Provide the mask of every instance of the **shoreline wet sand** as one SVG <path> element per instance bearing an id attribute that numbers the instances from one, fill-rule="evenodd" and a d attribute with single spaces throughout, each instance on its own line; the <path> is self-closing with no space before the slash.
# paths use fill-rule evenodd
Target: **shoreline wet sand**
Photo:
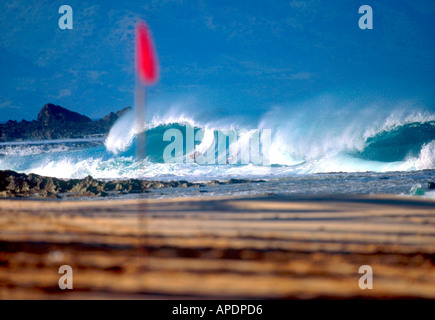
<path id="1" fill-rule="evenodd" d="M 53 201 L 0 200 L 0 299 L 80 299 L 117 298 L 159 299 L 182 298 L 189 299 L 230 298 L 304 299 L 321 298 L 347 299 L 356 298 L 435 298 L 435 201 L 409 197 L 387 196 L 301 196 L 297 197 L 213 198 L 183 198 L 152 200 Z M 360 290 L 358 268 L 363 265 L 370 265 L 374 271 L 373 290 Z M 70 265 L 73 270 L 73 290 L 60 290 L 58 285 L 60 265 Z"/>

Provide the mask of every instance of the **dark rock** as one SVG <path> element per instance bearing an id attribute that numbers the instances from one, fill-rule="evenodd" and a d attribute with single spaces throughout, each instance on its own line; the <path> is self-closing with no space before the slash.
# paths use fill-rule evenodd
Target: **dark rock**
<path id="1" fill-rule="evenodd" d="M 102 120 L 106 122 L 114 123 L 118 118 L 118 117 L 115 113 L 111 112 L 111 113 L 105 116 Z"/>
<path id="2" fill-rule="evenodd" d="M 88 176 L 74 185 L 70 192 L 80 195 L 92 196 L 92 195 L 96 196 L 99 194 L 103 191 L 104 191 L 105 183 L 94 179 L 90 176 Z"/>
<path id="3" fill-rule="evenodd" d="M 38 194 L 37 194 L 34 196 L 38 198 L 49 199 L 57 199 L 57 198 L 56 194 L 52 193 L 48 191 L 43 191 L 42 193 Z"/>
<path id="4" fill-rule="evenodd" d="M 231 179 L 226 182 L 229 184 L 237 184 L 251 182 L 251 181 L 243 179 Z"/>
<path id="5" fill-rule="evenodd" d="M 165 186 L 163 183 L 159 182 L 153 182 L 151 186 L 151 188 L 161 188 Z"/>
<path id="6" fill-rule="evenodd" d="M 71 111 L 60 106 L 54 105 L 49 103 L 44 106 L 39 113 L 36 120 L 46 126 L 50 124 L 56 123 L 63 123 L 67 122 L 82 123 L 93 122 L 90 118 L 75 112 Z"/>
<path id="7" fill-rule="evenodd" d="M 186 188 L 191 184 L 186 181 L 181 180 L 183 181 L 178 181 L 178 185 L 177 186 L 182 188 Z"/>
<path id="8" fill-rule="evenodd" d="M 4 171 L 0 171 L 0 198 L 32 198 L 54 199 L 64 197 L 106 197 L 110 195 L 119 194 L 148 193 L 150 189 L 167 188 L 186 188 L 211 186 L 223 184 L 236 183 L 261 182 L 263 180 L 248 180 L 232 179 L 226 182 L 212 181 L 209 183 L 192 183 L 184 180 L 167 182 L 159 181 L 144 181 L 136 179 L 132 179 L 120 181 L 105 181 L 97 180 L 90 176 L 83 179 L 73 179 L 65 180 L 33 174 L 28 175 L 8 170 Z M 197 192 L 209 192 L 206 190 L 201 190 Z"/>
<path id="9" fill-rule="evenodd" d="M 129 106 L 125 108 L 117 112 L 116 111 L 116 115 L 118 118 L 125 114 L 127 112 L 133 109 Z"/>
<path id="10" fill-rule="evenodd" d="M 149 189 L 153 187 L 153 183 L 151 182 L 144 181 L 143 183 L 142 181 L 142 188 L 145 189 Z"/>
<path id="11" fill-rule="evenodd" d="M 231 179 L 227 181 L 226 180 L 225 184 L 233 184 L 250 183 L 260 183 L 267 182 L 264 180 L 259 180 L 241 179 Z"/>
<path id="12" fill-rule="evenodd" d="M 435 189 L 435 182 L 428 182 L 428 189 Z"/>
<path id="13" fill-rule="evenodd" d="M 110 129 L 119 117 L 132 108 L 130 107 L 125 108 L 115 113 L 110 113 L 102 119 L 94 121 L 87 117 L 78 113 L 69 110 L 62 107 L 51 104 L 46 104 L 39 113 L 36 121 L 24 121 L 19 122 L 11 120 L 4 124 L 0 124 L 0 141 L 16 141 L 35 140 L 58 139 L 81 138 L 89 136 L 104 135 L 108 133 Z"/>
<path id="14" fill-rule="evenodd" d="M 126 185 L 125 189 L 130 193 L 142 193 L 142 182 L 139 180 L 135 179 L 131 179 L 126 181 Z"/>
<path id="15" fill-rule="evenodd" d="M 54 178 L 37 176 L 33 174 L 27 175 L 10 171 L 0 171 L 0 196 L 5 197 L 13 197 L 18 196 L 27 197 L 34 194 L 41 197 L 48 198 L 52 198 L 56 194 L 64 191 L 66 183 L 64 181 Z"/>

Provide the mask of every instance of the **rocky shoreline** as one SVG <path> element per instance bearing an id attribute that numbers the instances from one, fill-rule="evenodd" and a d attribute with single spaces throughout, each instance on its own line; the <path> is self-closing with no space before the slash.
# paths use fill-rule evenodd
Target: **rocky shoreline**
<path id="1" fill-rule="evenodd" d="M 0 171 L 0 198 L 59 199 L 75 197 L 101 197 L 114 196 L 124 194 L 136 194 L 147 193 L 154 189 L 165 188 L 196 188 L 215 185 L 245 183 L 256 182 L 265 182 L 262 180 L 232 179 L 225 181 L 219 181 L 215 180 L 204 183 L 196 183 L 185 181 L 152 181 L 135 179 L 106 181 L 94 179 L 93 177 L 89 176 L 83 179 L 67 179 L 67 180 L 31 174 L 18 173 L 10 170 Z"/>

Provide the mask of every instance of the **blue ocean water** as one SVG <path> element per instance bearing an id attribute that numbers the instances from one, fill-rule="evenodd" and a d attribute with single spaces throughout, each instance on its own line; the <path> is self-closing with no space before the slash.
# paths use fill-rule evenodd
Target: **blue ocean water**
<path id="1" fill-rule="evenodd" d="M 385 193 L 406 194 L 418 183 L 424 190 L 428 181 L 434 181 L 435 157 L 435 115 L 428 113 L 390 113 L 383 116 L 356 114 L 352 116 L 342 113 L 298 116 L 289 114 L 283 117 L 281 110 L 272 110 L 261 117 L 254 126 L 224 120 L 204 122 L 181 114 L 173 114 L 163 117 L 153 117 L 146 126 L 146 141 L 147 159 L 137 161 L 135 154 L 136 130 L 134 112 L 127 113 L 115 124 L 107 137 L 103 139 L 88 139 L 36 142 L 6 143 L 0 144 L 0 169 L 65 178 L 82 178 L 89 175 L 99 179 L 138 179 L 203 181 L 236 179 L 264 179 L 267 183 L 247 185 L 221 186 L 204 192 L 230 193 L 275 192 L 277 187 L 281 192 L 305 194 L 318 193 Z M 170 129 L 179 130 L 184 136 L 189 129 L 194 132 L 203 129 L 204 139 L 196 142 L 196 150 L 213 148 L 219 132 L 226 133 L 232 130 L 242 133 L 237 147 L 246 148 L 249 143 L 240 143 L 251 129 L 270 129 L 271 133 L 269 160 L 271 165 L 241 164 L 212 164 L 184 163 L 195 150 L 188 150 L 185 142 L 182 156 L 177 163 L 164 163 L 163 152 L 170 142 L 162 140 L 164 133 Z M 235 146 L 227 145 L 227 151 Z"/>

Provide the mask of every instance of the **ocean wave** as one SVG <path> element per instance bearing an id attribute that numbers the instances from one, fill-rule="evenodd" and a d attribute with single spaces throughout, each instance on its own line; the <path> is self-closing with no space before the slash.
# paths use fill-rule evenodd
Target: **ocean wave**
<path id="1" fill-rule="evenodd" d="M 387 115 L 382 119 L 371 114 L 377 121 L 371 121 L 366 112 L 349 117 L 348 113 L 337 112 L 338 116 L 329 118 L 324 115 L 314 116 L 310 119 L 303 113 L 297 117 L 288 114 L 289 120 L 285 117 L 279 118 L 280 108 L 268 113 L 261 119 L 258 129 L 271 129 L 272 135 L 270 150 L 270 164 L 292 166 L 308 162 L 316 162 L 327 159 L 331 159 L 338 155 L 349 155 L 353 158 L 378 162 L 396 162 L 405 161 L 411 157 L 416 157 L 422 150 L 423 146 L 435 139 L 435 116 L 418 112 L 414 114 L 407 114 L 399 112 Z M 215 123 L 201 123 L 184 115 L 172 116 L 162 119 L 154 117 L 146 127 L 147 139 L 147 151 L 151 161 L 162 161 L 163 150 L 168 144 L 163 142 L 163 133 L 170 129 L 176 129 L 181 131 L 185 137 L 187 128 L 204 131 L 202 142 L 197 145 L 195 150 L 204 153 L 216 142 L 219 133 L 227 134 L 235 128 L 234 123 L 230 126 L 217 127 Z M 106 149 L 116 155 L 134 155 L 134 143 L 137 132 L 135 124 L 134 112 L 130 112 L 120 119 L 114 126 L 105 142 Z M 239 127 L 237 131 L 245 133 L 239 136 L 238 144 L 228 145 L 227 149 L 249 147 L 249 133 L 256 127 Z M 429 170 L 433 167 L 430 161 L 426 161 Z M 418 167 L 425 167 L 421 160 Z M 186 154 L 194 150 L 185 150 Z"/>
<path id="2" fill-rule="evenodd" d="M 33 145 L 29 146 L 25 145 L 18 146 L 6 146 L 0 148 L 0 156 L 6 157 L 27 156 L 49 153 L 68 152 L 71 148 L 64 145 L 60 146 L 52 147 L 45 145 L 39 145 L 37 146 Z"/>
<path id="3" fill-rule="evenodd" d="M 223 119 L 207 121 L 198 119 L 185 113 L 169 110 L 165 113 L 152 116 L 145 127 L 147 159 L 138 162 L 135 157 L 137 129 L 145 126 L 136 123 L 134 111 L 127 112 L 115 123 L 103 145 L 86 147 L 79 149 L 64 145 L 32 146 L 22 145 L 0 149 L 0 168 L 63 178 L 82 178 L 87 175 L 102 179 L 148 178 L 155 179 L 181 179 L 201 181 L 213 179 L 246 178 L 272 178 L 300 174 L 339 172 L 366 172 L 411 171 L 429 169 L 435 169 L 435 115 L 411 108 L 385 110 L 373 107 L 359 108 L 333 108 L 327 103 L 319 107 L 303 106 L 291 108 L 276 107 L 261 115 L 256 123 L 250 125 L 230 119 Z M 242 153 L 250 150 L 250 141 L 256 131 L 271 129 L 269 160 L 265 166 L 251 162 L 247 163 L 199 165 L 188 161 L 196 150 L 201 153 L 213 152 L 217 160 L 220 151 L 216 146 L 218 135 L 236 131 L 240 138 L 225 146 L 225 155 Z M 180 130 L 184 138 L 189 130 L 195 133 L 202 131 L 203 139 L 196 142 L 194 150 L 183 141 L 183 156 L 175 163 L 165 163 L 163 153 L 170 142 L 162 140 L 164 133 L 170 129 Z M 260 146 L 264 147 L 265 142 L 260 139 Z"/>

